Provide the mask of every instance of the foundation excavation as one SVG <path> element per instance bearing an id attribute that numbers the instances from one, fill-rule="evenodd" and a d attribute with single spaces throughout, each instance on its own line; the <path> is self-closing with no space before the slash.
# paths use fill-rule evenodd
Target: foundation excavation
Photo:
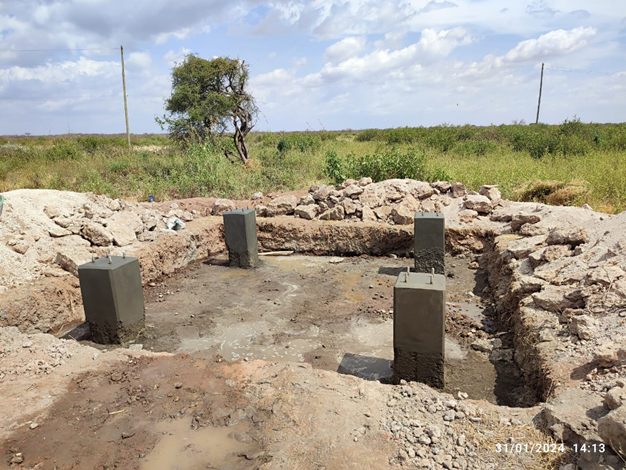
<path id="1" fill-rule="evenodd" d="M 32 190 L 8 191 L 0 229 L 0 283 L 0 467 L 13 469 L 96 468 L 162 469 L 181 468 L 259 469 L 300 468 L 558 469 L 623 470 L 626 358 L 626 266 L 625 215 L 610 216 L 585 209 L 503 201 L 493 185 L 470 195 L 460 183 L 395 180 L 373 183 L 366 179 L 334 188 L 315 186 L 310 190 L 252 201 L 192 200 L 138 205 L 87 194 Z M 166 223 L 172 216 L 186 221 L 184 230 L 166 230 Z M 519 443 L 541 446 L 542 453 L 512 446 Z"/>

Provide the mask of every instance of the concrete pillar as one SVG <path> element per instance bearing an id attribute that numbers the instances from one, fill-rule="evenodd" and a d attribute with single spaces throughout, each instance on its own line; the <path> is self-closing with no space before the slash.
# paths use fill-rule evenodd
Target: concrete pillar
<path id="1" fill-rule="evenodd" d="M 145 312 L 140 269 L 138 258 L 111 256 L 98 259 L 84 264 L 78 267 L 80 285 L 86 319 L 90 326 L 93 341 L 103 344 L 123 343 L 135 339 L 144 327 L 145 321 Z"/>
<path id="2" fill-rule="evenodd" d="M 445 274 L 445 263 L 444 259 L 445 247 L 445 219 L 443 213 L 431 213 L 417 212 L 414 218 L 414 250 L 415 268 L 416 272 L 429 273 L 434 268 L 436 274 Z"/>
<path id="3" fill-rule="evenodd" d="M 409 274 L 403 272 L 399 276 L 394 288 L 394 363 L 393 367 L 395 380 L 419 381 L 436 388 L 444 388 L 445 306 L 445 276 L 437 274 L 413 273 Z"/>
<path id="4" fill-rule="evenodd" d="M 254 209 L 235 209 L 224 213 L 223 216 L 226 245 L 229 251 L 229 261 L 231 266 L 238 266 L 244 268 L 250 268 L 258 266 L 259 262 L 256 223 L 256 214 Z"/>

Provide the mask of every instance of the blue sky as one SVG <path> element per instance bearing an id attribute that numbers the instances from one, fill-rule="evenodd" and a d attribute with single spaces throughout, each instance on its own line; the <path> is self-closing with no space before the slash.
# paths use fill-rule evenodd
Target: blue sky
<path id="1" fill-rule="evenodd" d="M 546 62 L 540 121 L 554 124 L 576 115 L 586 122 L 626 122 L 626 2 L 611 0 L 497 0 L 277 0 L 269 3 L 261 0 L 134 0 L 130 2 L 95 0 L 1 0 L 0 11 L 0 134 L 120 133 L 125 131 L 119 45 L 124 44 L 130 126 L 133 133 L 161 132 L 153 117 L 163 114 L 163 101 L 171 92 L 170 68 L 190 52 L 207 59 L 216 56 L 240 57 L 250 65 L 250 87 L 262 112 L 256 130 L 356 129 L 442 124 L 501 124 L 523 119 L 534 123 L 541 63 Z"/>

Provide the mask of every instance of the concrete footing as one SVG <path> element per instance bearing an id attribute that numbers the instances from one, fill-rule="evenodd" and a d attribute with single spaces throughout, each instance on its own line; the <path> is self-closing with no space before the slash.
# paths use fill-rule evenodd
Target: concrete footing
<path id="1" fill-rule="evenodd" d="M 444 388 L 445 328 L 445 276 L 437 274 L 411 273 L 400 273 L 394 288 L 394 361 L 393 368 L 395 380 L 419 381 L 436 388 Z"/>
<path id="2" fill-rule="evenodd" d="M 231 211 L 228 211 L 223 214 L 225 237 L 226 244 L 229 251 L 229 262 L 231 266 L 236 266 L 244 268 L 252 268 L 258 266 L 259 261 L 257 236 L 256 217 L 255 209 L 236 209 Z"/>
<path id="3" fill-rule="evenodd" d="M 445 274 L 445 268 L 444 256 L 445 250 L 445 219 L 443 213 L 429 213 L 417 212 L 414 218 L 414 247 L 415 271 L 423 273 L 430 273 L 433 268 L 436 274 Z"/>
<path id="4" fill-rule="evenodd" d="M 93 341 L 102 344 L 120 344 L 135 339 L 145 325 L 145 312 L 140 269 L 138 258 L 111 256 L 86 263 L 78 267 L 80 286 L 86 319 L 89 324 Z"/>

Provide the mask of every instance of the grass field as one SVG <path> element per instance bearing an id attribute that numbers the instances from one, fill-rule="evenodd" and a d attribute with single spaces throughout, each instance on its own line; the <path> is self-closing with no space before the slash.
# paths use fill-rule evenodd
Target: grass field
<path id="1" fill-rule="evenodd" d="M 554 204 L 591 205 L 594 209 L 612 213 L 626 211 L 626 124 L 584 124 L 575 119 L 555 126 L 534 126 L 516 125 L 483 127 L 459 126 L 332 132 L 280 133 L 256 133 L 249 136 L 251 159 L 247 166 L 229 163 L 211 144 L 195 145 L 183 149 L 162 136 L 132 137 L 132 149 L 127 149 L 125 138 L 86 135 L 57 138 L 31 138 L 0 140 L 0 192 L 21 188 L 41 188 L 100 193 L 112 196 L 145 201 L 151 193 L 158 200 L 199 196 L 245 198 L 257 191 L 270 192 L 305 188 L 312 183 L 336 183 L 347 177 L 371 176 L 375 180 L 406 177 L 430 181 L 439 180 L 461 181 L 475 191 L 483 184 L 499 184 L 504 197 L 515 200 L 533 200 Z"/>

